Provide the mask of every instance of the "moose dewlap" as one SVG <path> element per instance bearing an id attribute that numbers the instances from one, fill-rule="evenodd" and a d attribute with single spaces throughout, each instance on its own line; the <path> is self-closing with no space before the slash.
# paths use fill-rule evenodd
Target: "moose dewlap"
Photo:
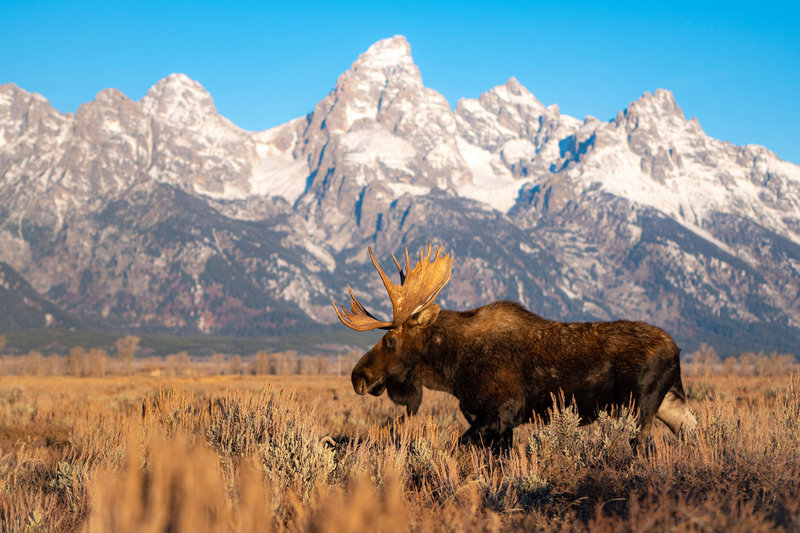
<path id="1" fill-rule="evenodd" d="M 431 244 L 412 270 L 407 250 L 405 272 L 393 254 L 400 277 L 400 285 L 393 284 L 379 265 L 371 249 L 369 253 L 392 301 L 393 321 L 378 321 L 359 303 L 350 289 L 351 311 L 334 306 L 342 323 L 355 330 L 386 329 L 387 333 L 354 367 L 351 378 L 356 393 L 380 396 L 385 390 L 394 403 L 405 405 L 409 414 L 418 412 L 424 387 L 453 394 L 460 401 L 460 409 L 471 426 L 460 438 L 461 444 L 482 444 L 503 447 L 512 445 L 513 428 L 530 420 L 534 414 L 546 421 L 555 394 L 574 401 L 584 424 L 593 421 L 602 410 L 632 402 L 638 411 L 639 430 L 635 444 L 648 443 L 654 418 L 659 418 L 677 435 L 694 429 L 697 422 L 686 406 L 680 371 L 679 349 L 665 330 L 642 322 L 623 321 L 579 323 L 565 323 L 545 319 L 510 301 L 500 301 L 464 312 L 443 310 L 433 301 L 450 279 L 452 264 L 449 254 L 441 255 L 441 246 L 431 261 Z"/>

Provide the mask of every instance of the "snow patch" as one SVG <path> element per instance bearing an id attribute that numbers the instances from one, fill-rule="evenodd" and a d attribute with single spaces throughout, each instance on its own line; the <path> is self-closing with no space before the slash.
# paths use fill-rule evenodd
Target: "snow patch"
<path id="1" fill-rule="evenodd" d="M 297 143 L 297 132 L 301 122 L 305 121 L 307 117 L 299 117 L 277 127 L 253 134 L 256 151 L 259 161 L 254 167 L 249 182 L 250 189 L 249 194 L 259 196 L 280 196 L 287 200 L 290 204 L 294 204 L 306 189 L 309 172 L 308 164 L 305 159 L 295 159 L 292 152 Z"/>
<path id="2" fill-rule="evenodd" d="M 431 189 L 429 187 L 419 186 L 411 184 L 399 182 L 394 183 L 386 183 L 387 186 L 392 192 L 395 197 L 399 197 L 405 194 L 409 194 L 411 196 L 423 196 L 429 194 Z"/>
<path id="3" fill-rule="evenodd" d="M 516 179 L 502 162 L 499 155 L 477 147 L 460 138 L 457 141 L 460 152 L 472 173 L 472 183 L 462 183 L 456 187 L 456 191 L 459 196 L 475 200 L 504 213 L 513 207 L 519 195 L 519 190 L 524 184 L 533 182 L 533 178 Z"/>
<path id="4" fill-rule="evenodd" d="M 124 131 L 119 121 L 117 120 L 105 120 L 102 124 L 102 129 L 107 132 L 113 134 L 122 134 Z"/>
<path id="5" fill-rule="evenodd" d="M 458 168 L 460 165 L 457 148 L 454 150 L 452 145 L 448 143 L 440 143 L 431 150 L 425 155 L 424 160 L 431 167 L 436 170 Z"/>
<path id="6" fill-rule="evenodd" d="M 528 139 L 515 139 L 505 143 L 501 150 L 502 158 L 509 163 L 515 163 L 521 160 L 529 162 L 536 156 L 536 148 Z"/>
<path id="7" fill-rule="evenodd" d="M 413 175 L 411 164 L 418 153 L 411 143 L 393 134 L 379 124 L 375 124 L 375 126 L 370 128 L 346 133 L 341 138 L 340 145 L 345 152 L 344 160 L 345 164 L 369 166 L 379 162 L 389 168 Z"/>
<path id="8" fill-rule="evenodd" d="M 348 130 L 356 121 L 363 119 L 376 120 L 377 110 L 367 103 L 357 102 L 359 101 L 354 101 L 345 106 L 345 112 L 346 120 Z"/>
<path id="9" fill-rule="evenodd" d="M 759 152 L 756 147 L 748 147 L 757 159 L 753 164 L 742 164 L 724 143 L 710 138 L 703 133 L 692 133 L 686 131 L 688 120 L 682 124 L 671 123 L 659 126 L 657 139 L 650 141 L 674 151 L 670 165 L 658 180 L 643 170 L 643 158 L 628 148 L 625 130 L 610 124 L 601 125 L 597 130 L 603 142 L 569 174 L 588 189 L 600 185 L 603 190 L 641 205 L 653 207 L 680 223 L 695 233 L 732 253 L 724 244 L 715 240 L 701 226 L 714 212 L 731 213 L 748 218 L 800 244 L 800 237 L 790 231 L 784 220 L 787 214 L 800 213 L 800 167 L 781 161 L 769 151 Z M 784 183 L 778 192 L 774 193 L 767 187 L 753 181 L 753 171 L 764 176 L 778 176 Z"/>
<path id="10" fill-rule="evenodd" d="M 260 144 L 256 146 L 260 161 L 258 165 L 254 166 L 252 175 L 250 179 L 251 195 L 268 196 L 282 196 L 286 201 L 293 205 L 306 189 L 309 170 L 306 161 L 302 159 L 294 160 L 289 150 L 285 153 L 274 154 L 277 150 L 271 145 L 264 145 Z"/>
<path id="11" fill-rule="evenodd" d="M 584 313 L 592 315 L 602 320 L 610 320 L 611 318 L 606 311 L 593 302 L 585 300 L 582 309 Z"/>

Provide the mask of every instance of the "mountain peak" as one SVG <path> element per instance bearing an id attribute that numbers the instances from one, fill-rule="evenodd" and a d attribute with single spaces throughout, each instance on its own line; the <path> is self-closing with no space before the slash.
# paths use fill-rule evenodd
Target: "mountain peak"
<path id="1" fill-rule="evenodd" d="M 336 320 L 328 302 L 342 293 L 343 281 L 365 276 L 365 242 L 384 258 L 404 244 L 413 249 L 433 239 L 459 258 L 443 305 L 463 309 L 510 297 L 541 315 L 563 320 L 644 319 L 690 339 L 742 342 L 750 346 L 800 346 L 800 280 L 789 262 L 800 255 L 800 167 L 781 162 L 763 147 L 736 147 L 705 135 L 695 122 L 685 120 L 671 93 L 661 89 L 642 95 L 612 123 L 561 115 L 555 104 L 545 108 L 516 78 L 508 78 L 476 99 L 461 99 L 454 113 L 444 96 L 423 85 L 406 39 L 398 35 L 367 48 L 308 115 L 259 135 L 241 130 L 217 113 L 211 96 L 189 76 L 175 73 L 158 82 L 139 103 L 113 89 L 105 90 L 73 116 L 62 115 L 13 85 L 0 85 L 0 218 L 12 223 L 0 225 L 0 257 L 36 291 L 99 326 L 184 332 L 193 327 L 205 333 L 266 335 Z M 386 305 L 369 299 L 368 285 L 364 303 L 385 311 Z M 8 299 L 0 285 L 0 317 Z M 13 275 L 0 264 L 0 277 Z"/>
<path id="2" fill-rule="evenodd" d="M 363 118 L 379 121 L 383 119 L 393 120 L 386 115 L 390 106 L 397 105 L 411 95 L 421 96 L 424 88 L 419 70 L 413 62 L 409 44 L 403 35 L 381 40 L 372 45 L 353 62 L 351 68 L 341 74 L 331 95 L 330 108 L 318 110 L 324 114 L 314 113 L 320 117 L 324 117 L 325 124 L 333 130 L 348 131 L 354 123 Z M 390 115 L 398 119 L 416 106 L 410 105 L 405 112 L 400 112 L 399 116 Z M 400 93 L 407 96 L 391 104 Z M 442 98 L 445 106 L 449 112 L 449 104 Z"/>
<path id="3" fill-rule="evenodd" d="M 146 113 L 160 116 L 171 122 L 186 124 L 193 122 L 199 116 L 215 115 L 217 112 L 211 96 L 200 83 L 181 73 L 173 73 L 156 83 L 142 100 L 143 109 Z"/>
<path id="4" fill-rule="evenodd" d="M 685 120 L 685 117 L 682 110 L 675 100 L 672 92 L 662 88 L 658 88 L 653 94 L 646 92 L 637 100 L 629 105 L 628 112 L 634 111 L 639 115 L 662 116 L 673 116 Z"/>
<path id="5" fill-rule="evenodd" d="M 366 68 L 372 70 L 383 70 L 387 68 L 404 67 L 415 67 L 411 54 L 411 49 L 410 45 L 404 36 L 400 35 L 378 41 L 372 45 L 363 53 L 359 57 L 352 65 L 352 69 Z"/>
<path id="6" fill-rule="evenodd" d="M 38 92 L 30 92 L 20 87 L 13 82 L 9 82 L 4 84 L 0 83 L 0 105 L 6 105 L 10 106 L 13 100 L 20 97 L 26 99 L 30 99 L 49 106 L 51 105 L 49 100 Z"/>
<path id="7" fill-rule="evenodd" d="M 127 96 L 119 90 L 115 88 L 107 88 L 101 90 L 97 93 L 95 97 L 95 101 L 107 104 L 115 105 L 119 102 L 127 99 Z"/>
<path id="8" fill-rule="evenodd" d="M 544 113 L 545 107 L 533 94 L 513 76 L 504 84 L 493 87 L 490 91 L 483 93 L 480 98 L 481 103 L 488 109 L 498 113 L 509 104 L 518 108 L 524 108 L 538 116 Z"/>
<path id="9" fill-rule="evenodd" d="M 510 93 L 517 95 L 522 94 L 522 91 L 528 92 L 526 88 L 512 75 L 505 84 L 505 88 L 506 87 Z"/>

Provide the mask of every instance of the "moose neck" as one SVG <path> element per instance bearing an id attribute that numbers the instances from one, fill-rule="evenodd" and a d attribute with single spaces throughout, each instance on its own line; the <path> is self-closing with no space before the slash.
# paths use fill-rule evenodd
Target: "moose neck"
<path id="1" fill-rule="evenodd" d="M 442 310 L 438 321 L 421 332 L 421 353 L 413 373 L 414 379 L 418 380 L 425 388 L 453 393 L 453 377 L 458 360 L 454 349 L 459 343 L 452 338 L 458 332 L 449 326 L 451 315 L 458 314 L 451 311 Z"/>

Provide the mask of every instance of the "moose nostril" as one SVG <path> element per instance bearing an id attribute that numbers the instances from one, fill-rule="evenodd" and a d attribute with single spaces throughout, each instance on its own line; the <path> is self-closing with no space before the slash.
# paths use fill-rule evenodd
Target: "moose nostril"
<path id="1" fill-rule="evenodd" d="M 356 393 L 360 395 L 366 394 L 367 389 L 369 388 L 369 384 L 374 380 L 374 372 L 366 368 L 356 368 L 353 372 L 351 377 L 353 386 Z"/>
<path id="2" fill-rule="evenodd" d="M 356 393 L 360 395 L 364 395 L 366 391 L 366 382 L 363 380 L 359 380 L 356 382 L 354 382 L 354 389 Z"/>

